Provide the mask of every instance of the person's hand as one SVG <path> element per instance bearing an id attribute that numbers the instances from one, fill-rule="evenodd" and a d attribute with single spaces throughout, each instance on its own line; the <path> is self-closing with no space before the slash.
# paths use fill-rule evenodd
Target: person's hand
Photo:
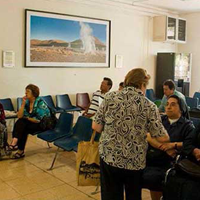
<path id="1" fill-rule="evenodd" d="M 173 158 L 177 157 L 176 156 L 176 150 L 174 149 L 169 149 L 171 150 L 167 150 L 166 153 Z"/>
<path id="2" fill-rule="evenodd" d="M 25 106 L 27 97 L 25 95 L 22 99 L 22 106 Z"/>
<path id="3" fill-rule="evenodd" d="M 200 149 L 196 148 L 193 150 L 193 154 L 198 162 L 199 160 L 200 162 Z"/>
<path id="4" fill-rule="evenodd" d="M 171 150 L 175 148 L 173 147 L 176 146 L 172 143 L 164 143 L 158 148 L 161 149 L 163 151 Z"/>

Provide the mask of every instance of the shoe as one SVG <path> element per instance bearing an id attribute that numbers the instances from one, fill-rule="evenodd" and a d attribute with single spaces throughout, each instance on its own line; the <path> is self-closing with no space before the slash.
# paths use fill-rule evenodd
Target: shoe
<path id="1" fill-rule="evenodd" d="M 18 150 L 18 145 L 16 144 L 17 145 L 12 145 L 10 144 L 8 148 L 8 151 L 14 151 Z"/>
<path id="2" fill-rule="evenodd" d="M 24 157 L 25 157 L 24 151 L 21 153 L 18 152 L 14 154 L 12 158 L 15 159 L 20 159 Z"/>

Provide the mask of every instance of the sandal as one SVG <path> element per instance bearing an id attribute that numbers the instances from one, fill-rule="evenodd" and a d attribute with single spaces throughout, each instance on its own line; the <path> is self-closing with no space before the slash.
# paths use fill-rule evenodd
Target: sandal
<path id="1" fill-rule="evenodd" d="M 15 159 L 20 159 L 24 157 L 25 157 L 24 151 L 21 153 L 18 152 L 14 154 L 12 158 Z"/>
<path id="2" fill-rule="evenodd" d="M 16 144 L 17 145 L 12 145 L 10 144 L 8 148 L 8 151 L 14 151 L 18 150 L 18 145 Z"/>

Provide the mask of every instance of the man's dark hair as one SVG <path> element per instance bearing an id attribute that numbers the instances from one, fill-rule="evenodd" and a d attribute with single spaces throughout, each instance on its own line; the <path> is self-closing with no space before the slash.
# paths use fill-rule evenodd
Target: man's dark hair
<path id="1" fill-rule="evenodd" d="M 163 86 L 168 86 L 170 90 L 175 90 L 175 82 L 174 84 L 173 80 L 169 79 L 167 80 L 163 83 Z"/>
<path id="2" fill-rule="evenodd" d="M 111 79 L 107 77 L 104 77 L 103 80 L 106 81 L 107 81 L 107 85 L 110 86 L 110 90 L 112 87 L 113 83 Z"/>
<path id="3" fill-rule="evenodd" d="M 119 86 L 124 87 L 124 82 L 120 82 Z"/>

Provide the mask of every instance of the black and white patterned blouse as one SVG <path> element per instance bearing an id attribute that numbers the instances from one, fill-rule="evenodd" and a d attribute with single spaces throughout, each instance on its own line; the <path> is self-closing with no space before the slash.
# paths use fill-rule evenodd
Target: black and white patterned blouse
<path id="1" fill-rule="evenodd" d="M 146 141 L 146 136 L 147 132 L 150 132 L 151 136 L 154 137 L 164 136 L 167 133 L 162 124 L 160 116 L 156 105 L 149 100 L 143 95 L 142 91 L 133 87 L 126 87 L 120 91 L 113 92 L 106 94 L 105 98 L 95 116 L 95 122 L 98 124 L 102 124 L 104 127 L 100 140 L 99 148 L 100 156 L 106 163 L 115 167 L 131 170 L 139 170 L 144 168 L 146 164 L 146 153 L 148 145 Z"/>

